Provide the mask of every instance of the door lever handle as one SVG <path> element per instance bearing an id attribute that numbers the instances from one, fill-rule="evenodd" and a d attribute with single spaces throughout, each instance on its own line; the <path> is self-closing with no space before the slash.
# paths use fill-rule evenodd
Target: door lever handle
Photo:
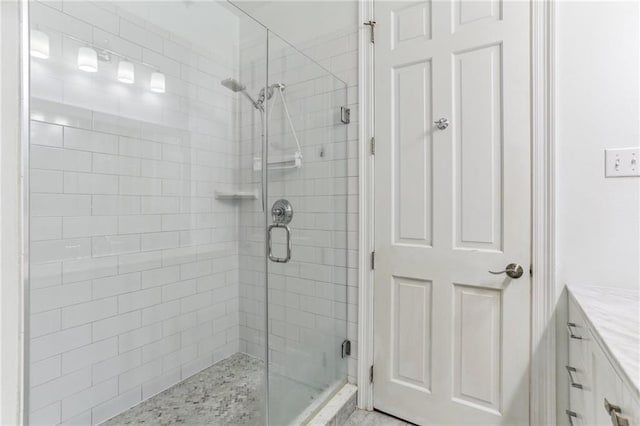
<path id="1" fill-rule="evenodd" d="M 523 274 L 524 271 L 522 266 L 518 264 L 514 263 L 511 263 L 506 266 L 505 270 L 501 271 L 487 271 L 490 273 L 495 275 L 499 275 L 503 273 L 506 273 L 510 278 L 514 278 L 515 279 L 520 278 Z"/>

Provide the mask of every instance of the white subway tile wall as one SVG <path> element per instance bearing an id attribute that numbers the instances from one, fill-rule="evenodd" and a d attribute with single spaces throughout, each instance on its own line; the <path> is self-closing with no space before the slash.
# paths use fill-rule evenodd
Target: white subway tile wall
<path id="1" fill-rule="evenodd" d="M 48 34 L 51 42 L 51 58 L 32 61 L 31 164 L 31 272 L 30 423 L 51 425 L 61 423 L 98 424 L 239 350 L 237 205 L 214 199 L 214 190 L 227 190 L 235 187 L 239 154 L 234 139 L 234 112 L 236 96 L 219 85 L 219 81 L 237 73 L 234 57 L 215 47 L 236 43 L 237 33 L 208 43 L 202 48 L 137 17 L 108 2 L 31 2 L 32 26 Z M 113 54 L 110 62 L 99 61 L 98 73 L 86 74 L 76 67 L 77 48 L 86 44 L 106 48 L 134 62 L 136 82 L 128 86 L 116 81 L 118 57 Z M 167 76 L 166 94 L 149 92 L 149 77 L 156 68 Z"/>

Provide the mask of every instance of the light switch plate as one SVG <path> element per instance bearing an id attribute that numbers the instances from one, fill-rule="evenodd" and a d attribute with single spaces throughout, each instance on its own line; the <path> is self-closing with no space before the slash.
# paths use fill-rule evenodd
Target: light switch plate
<path id="1" fill-rule="evenodd" d="M 611 149 L 605 150 L 605 177 L 619 177 L 640 176 L 640 147 L 635 147 L 633 148 L 629 148 Z"/>

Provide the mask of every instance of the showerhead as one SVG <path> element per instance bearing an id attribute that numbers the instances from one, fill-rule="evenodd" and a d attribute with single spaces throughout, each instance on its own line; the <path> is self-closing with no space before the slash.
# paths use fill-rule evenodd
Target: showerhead
<path id="1" fill-rule="evenodd" d="M 246 87 L 246 86 L 242 84 L 238 81 L 232 78 L 228 78 L 226 79 L 221 81 L 221 85 L 234 92 L 241 92 L 245 91 Z"/>
<path id="2" fill-rule="evenodd" d="M 263 111 L 264 109 L 261 102 L 256 101 L 247 93 L 246 86 L 241 83 L 237 80 L 232 78 L 228 78 L 221 81 L 221 85 L 235 93 L 241 92 L 251 103 L 257 110 Z"/>

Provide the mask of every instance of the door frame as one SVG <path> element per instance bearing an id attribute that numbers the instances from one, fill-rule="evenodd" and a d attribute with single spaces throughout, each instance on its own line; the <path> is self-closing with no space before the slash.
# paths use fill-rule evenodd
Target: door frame
<path id="1" fill-rule="evenodd" d="M 531 46 L 531 215 L 532 219 L 531 240 L 532 277 L 531 281 L 530 354 L 530 392 L 529 419 L 531 425 L 556 425 L 556 351 L 554 313 L 556 301 L 555 230 L 555 130 L 554 126 L 555 96 L 555 0 L 530 0 Z M 374 247 L 374 158 L 371 152 L 371 142 L 374 135 L 374 50 L 370 38 L 370 27 L 362 24 L 374 18 L 374 0 L 359 0 L 359 170 L 358 311 L 358 347 L 357 360 L 358 408 L 373 410 L 373 385 L 369 379 L 374 353 L 374 276 L 372 268 L 372 254 Z"/>

